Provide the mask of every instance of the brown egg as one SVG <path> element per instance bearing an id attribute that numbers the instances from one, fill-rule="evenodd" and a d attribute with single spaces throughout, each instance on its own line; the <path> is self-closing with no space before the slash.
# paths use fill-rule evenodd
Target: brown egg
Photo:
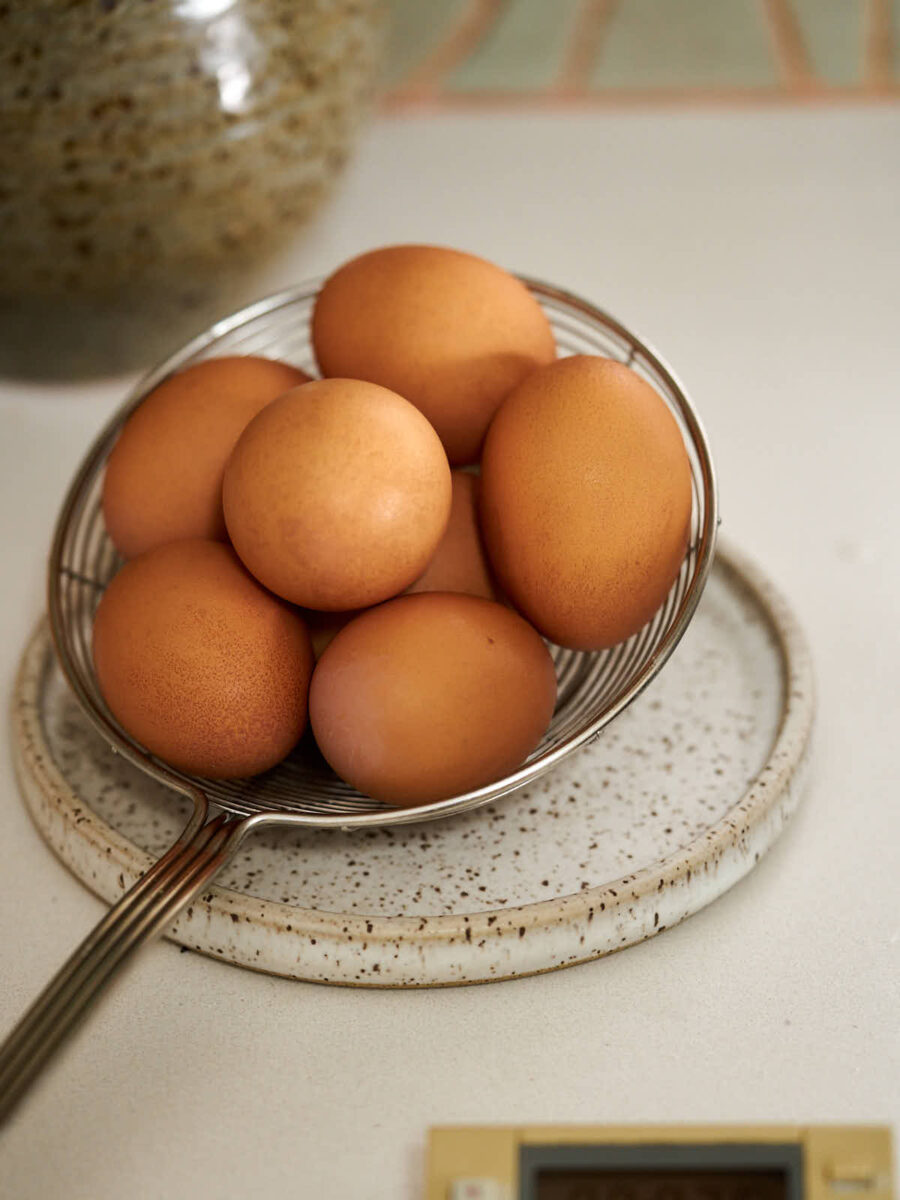
<path id="1" fill-rule="evenodd" d="M 125 424 L 110 455 L 104 481 L 102 504 L 106 528 L 119 551 L 128 558 L 170 541 L 196 537 L 226 540 L 221 498 L 222 480 L 225 464 L 242 430 L 257 412 L 277 396 L 310 378 L 304 372 L 283 363 L 256 357 L 224 357 L 199 363 L 165 380 L 145 398 Z"/>
<path id="2" fill-rule="evenodd" d="M 540 305 L 522 283 L 503 269 L 472 255 L 436 246 L 392 246 L 366 253 L 342 266 L 324 285 L 315 305 L 312 328 L 315 351 L 323 375 L 368 379 L 398 392 L 420 408 L 438 432 L 452 464 L 466 464 L 476 459 L 491 418 L 506 394 L 536 367 L 556 358 L 553 333 Z"/>
<path id="3" fill-rule="evenodd" d="M 101 691 L 111 711 L 128 733 L 154 754 L 179 769 L 206 777 L 247 777 L 273 766 L 289 752 L 305 729 L 312 653 L 306 627 L 297 613 L 262 588 L 242 566 L 230 547 L 214 541 L 190 540 L 157 547 L 126 564 L 106 589 L 97 611 L 93 631 L 93 656 Z"/>
<path id="4" fill-rule="evenodd" d="M 441 592 L 399 597 L 356 618 L 339 633 L 317 663 L 310 692 L 310 722 L 323 756 L 340 776 L 365 793 L 392 805 L 411 806 L 449 797 L 494 782 L 516 769 L 537 745 L 551 720 L 557 692 L 552 658 L 537 632 L 511 609 L 478 597 Z"/>
<path id="5" fill-rule="evenodd" d="M 595 649 L 611 646 L 639 630 L 662 604 L 683 560 L 688 540 L 692 500 L 690 464 L 675 418 L 652 386 L 619 362 L 597 357 L 578 356 L 564 359 L 533 374 L 505 401 L 488 434 L 482 462 L 481 522 L 490 557 L 500 583 L 519 610 L 550 640 L 570 648 Z"/>
<path id="6" fill-rule="evenodd" d="M 408 593 L 440 591 L 459 592 L 494 600 L 501 599 L 493 578 L 480 532 L 478 517 L 478 492 L 481 484 L 478 476 L 457 469 L 452 473 L 452 499 L 450 516 L 445 533 L 424 573 L 407 589 Z"/>
<path id="7" fill-rule="evenodd" d="M 346 379 L 330 379 L 307 384 L 286 394 L 263 410 L 243 432 L 226 467 L 223 492 L 227 529 L 237 552 L 250 571 L 273 592 L 305 608 L 336 611 L 367 607 L 400 592 L 423 572 L 447 525 L 451 498 L 450 470 L 438 437 L 420 412 L 403 398 L 375 384 Z"/>
<path id="8" fill-rule="evenodd" d="M 406 594 L 437 591 L 459 592 L 503 601 L 493 579 L 478 524 L 477 499 L 480 480 L 477 476 L 461 470 L 455 470 L 451 472 L 452 492 L 450 517 L 444 534 L 431 560 L 422 575 L 406 589 Z M 315 657 L 319 658 L 334 638 L 346 624 L 367 610 L 354 610 L 347 612 L 326 612 L 303 610 L 303 616 L 309 631 Z"/>

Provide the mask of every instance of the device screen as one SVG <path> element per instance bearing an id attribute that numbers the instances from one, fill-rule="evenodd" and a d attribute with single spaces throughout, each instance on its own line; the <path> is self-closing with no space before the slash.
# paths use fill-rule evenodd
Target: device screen
<path id="1" fill-rule="evenodd" d="M 609 1144 L 523 1146 L 520 1151 L 520 1200 L 803 1200 L 803 1164 L 800 1146 L 787 1144 L 639 1144 L 624 1145 Z"/>
<path id="2" fill-rule="evenodd" d="M 785 1172 L 776 1170 L 665 1170 L 552 1169 L 538 1171 L 536 1177 L 535 1200 L 789 1200 L 788 1184 Z"/>

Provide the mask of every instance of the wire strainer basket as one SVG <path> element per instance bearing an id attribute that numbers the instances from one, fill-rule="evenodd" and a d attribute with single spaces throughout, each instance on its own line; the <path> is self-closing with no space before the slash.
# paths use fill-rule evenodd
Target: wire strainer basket
<path id="1" fill-rule="evenodd" d="M 692 527 L 688 550 L 664 604 L 642 630 L 621 644 L 600 652 L 578 652 L 551 646 L 558 680 L 558 700 L 551 724 L 538 747 L 518 770 L 494 783 L 455 797 L 410 809 L 391 808 L 361 795 L 330 772 L 319 757 L 301 747 L 276 768 L 249 780 L 205 780 L 180 773 L 142 749 L 115 720 L 100 695 L 91 655 L 91 628 L 99 598 L 121 562 L 105 530 L 100 503 L 105 463 L 123 423 L 146 394 L 169 374 L 202 359 L 229 354 L 257 354 L 284 360 L 316 374 L 309 323 L 319 284 L 303 285 L 263 300 L 217 323 L 147 375 L 99 435 L 75 476 L 60 513 L 51 548 L 48 575 L 49 620 L 59 662 L 84 711 L 103 737 L 144 772 L 192 799 L 195 813 L 179 840 L 116 905 L 45 990 L 0 1049 L 0 1115 L 9 1110 L 73 1023 L 133 948 L 167 925 L 182 907 L 203 889 L 251 830 L 266 825 L 355 828 L 416 822 L 449 816 L 493 801 L 531 782 L 594 737 L 643 690 L 669 658 L 693 615 L 712 563 L 717 523 L 717 497 L 714 471 L 704 431 L 681 385 L 656 352 L 612 317 L 575 296 L 542 283 L 524 279 L 551 321 L 560 355 L 583 353 L 618 358 L 650 382 L 665 400 L 681 430 L 690 461 L 693 487 Z"/>
<path id="2" fill-rule="evenodd" d="M 496 799 L 532 781 L 597 733 L 641 691 L 663 665 L 687 626 L 700 595 L 712 559 L 716 522 L 716 496 L 712 463 L 702 427 L 681 386 L 656 354 L 614 319 L 580 299 L 543 284 L 526 280 L 548 314 L 561 353 L 601 354 L 624 361 L 653 384 L 677 418 L 690 457 L 693 482 L 692 530 L 688 552 L 664 605 L 639 633 L 608 651 L 589 653 L 551 647 L 558 679 L 558 699 L 551 725 L 537 748 L 519 770 L 497 782 L 454 798 L 411 809 L 393 809 L 363 796 L 328 771 L 319 758 L 300 749 L 274 769 L 248 780 L 199 780 L 180 773 L 138 747 L 107 709 L 98 687 L 91 655 L 91 626 L 99 597 L 121 562 L 104 529 L 100 500 L 105 462 L 123 423 L 142 398 L 167 375 L 202 359 L 227 354 L 257 354 L 282 359 L 316 374 L 308 326 L 318 286 L 308 285 L 268 298 L 218 323 L 145 377 L 92 446 L 66 498 L 54 537 L 49 566 L 49 615 L 59 662 L 88 716 L 106 739 L 141 768 L 161 782 L 185 792 L 198 783 L 209 799 L 230 813 L 242 816 L 276 811 L 291 816 L 293 823 L 347 827 L 417 822 L 466 810 Z"/>

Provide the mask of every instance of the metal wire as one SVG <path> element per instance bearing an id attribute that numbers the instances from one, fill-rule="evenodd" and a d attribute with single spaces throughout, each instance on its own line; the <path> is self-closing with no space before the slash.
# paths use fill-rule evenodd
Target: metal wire
<path id="1" fill-rule="evenodd" d="M 442 817 L 487 803 L 529 783 L 594 736 L 643 689 L 668 659 L 692 616 L 712 562 L 717 522 L 716 481 L 707 442 L 698 418 L 677 379 L 653 350 L 609 315 L 574 296 L 536 281 L 524 280 L 547 312 L 561 353 L 599 354 L 622 360 L 654 385 L 671 409 L 681 429 L 690 459 L 693 483 L 691 544 L 665 603 L 646 626 L 626 642 L 601 653 L 582 653 L 551 646 L 559 684 L 557 707 L 545 737 L 520 770 L 496 783 L 448 800 L 408 810 L 395 810 L 361 795 L 329 771 L 308 736 L 282 764 L 250 780 L 204 780 L 181 774 L 145 751 L 120 726 L 102 700 L 92 661 L 91 632 L 94 613 L 102 591 L 122 563 L 104 528 L 100 499 L 105 462 L 121 427 L 146 394 L 167 375 L 196 361 L 225 354 L 252 353 L 278 358 L 309 369 L 313 361 L 308 324 L 318 287 L 315 282 L 263 300 L 219 323 L 147 375 L 101 433 L 75 477 L 59 517 L 49 560 L 48 599 L 51 629 L 60 663 L 87 716 L 110 744 L 153 778 L 195 798 L 198 788 L 224 810 L 237 816 L 264 814 L 289 824 L 352 827 L 406 823 Z"/>

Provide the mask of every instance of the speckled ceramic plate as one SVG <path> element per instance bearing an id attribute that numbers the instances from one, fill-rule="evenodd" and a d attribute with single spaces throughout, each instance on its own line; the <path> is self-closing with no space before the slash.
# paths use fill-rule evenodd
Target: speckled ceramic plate
<path id="1" fill-rule="evenodd" d="M 691 627 L 666 668 L 648 690 L 596 740 L 532 787 L 498 803 L 442 822 L 351 833 L 286 830 L 261 833 L 245 843 L 216 886 L 186 909 L 170 932 L 174 941 L 233 963 L 300 979 L 348 985 L 413 986 L 483 982 L 553 969 L 601 956 L 661 932 L 707 905 L 749 871 L 776 839 L 796 804 L 812 726 L 814 703 L 809 653 L 797 622 L 764 575 L 732 550 L 720 554 Z M 13 701 L 13 746 L 23 794 L 40 832 L 74 874 L 107 901 L 116 899 L 175 838 L 190 814 L 184 801 L 114 755 L 83 717 L 56 667 L 45 624 L 40 625 L 25 651 Z"/>

